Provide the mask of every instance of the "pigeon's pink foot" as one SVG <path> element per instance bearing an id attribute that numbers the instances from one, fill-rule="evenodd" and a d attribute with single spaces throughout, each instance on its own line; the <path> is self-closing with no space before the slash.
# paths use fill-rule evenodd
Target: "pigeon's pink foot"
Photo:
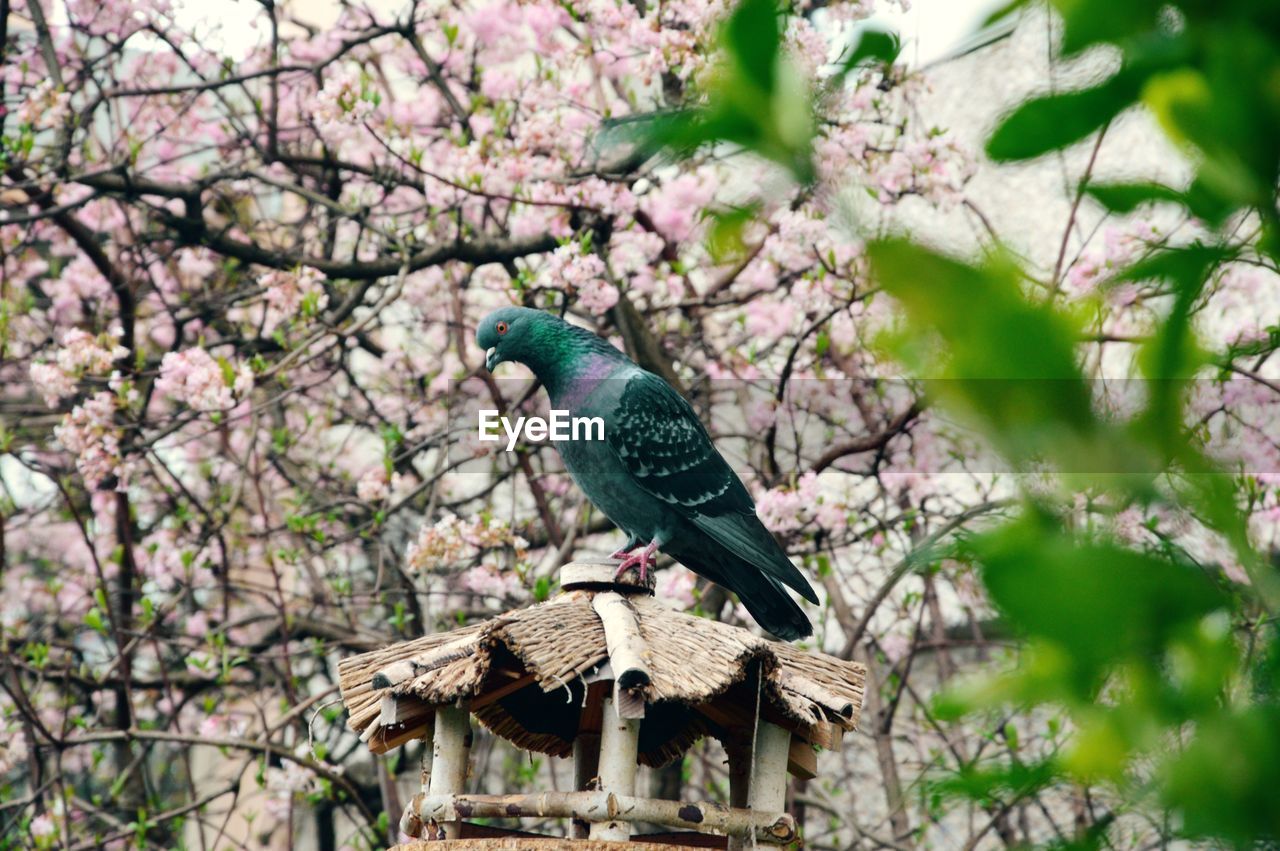
<path id="1" fill-rule="evenodd" d="M 649 567 L 656 567 L 656 559 L 657 541 L 652 541 L 639 553 L 626 554 L 615 574 L 615 581 L 620 579 L 625 572 L 633 567 L 639 567 L 639 576 L 641 583 L 647 583 Z"/>
<path id="2" fill-rule="evenodd" d="M 625 560 L 634 549 L 640 545 L 637 544 L 633 546 L 621 548 L 610 555 L 609 558 L 616 560 Z"/>

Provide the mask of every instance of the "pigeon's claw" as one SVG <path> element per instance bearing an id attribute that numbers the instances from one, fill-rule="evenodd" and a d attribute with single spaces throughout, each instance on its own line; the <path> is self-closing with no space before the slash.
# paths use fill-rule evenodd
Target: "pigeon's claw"
<path id="1" fill-rule="evenodd" d="M 628 542 L 627 544 L 617 550 L 608 557 L 615 560 L 625 560 L 631 552 L 639 546 L 639 542 Z"/>
<path id="2" fill-rule="evenodd" d="M 627 554 L 621 551 L 612 557 L 617 558 L 623 555 L 622 562 L 615 574 L 615 581 L 620 580 L 624 573 L 634 567 L 638 568 L 641 583 L 647 583 L 649 567 L 656 567 L 656 559 L 657 541 L 653 540 L 647 545 L 642 552 Z"/>

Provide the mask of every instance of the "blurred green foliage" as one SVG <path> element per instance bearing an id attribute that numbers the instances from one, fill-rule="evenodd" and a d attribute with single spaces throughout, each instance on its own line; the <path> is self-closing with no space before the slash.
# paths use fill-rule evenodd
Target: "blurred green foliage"
<path id="1" fill-rule="evenodd" d="M 773 0 L 742 0 L 720 27 L 720 60 L 701 82 L 705 97 L 702 106 L 659 117 L 647 128 L 650 144 L 669 147 L 686 155 L 704 145 L 718 143 L 735 144 L 786 167 L 799 182 L 811 182 L 815 176 L 811 146 L 813 134 L 812 99 L 808 84 L 784 51 L 782 38 L 785 15 Z"/>
<path id="2" fill-rule="evenodd" d="M 908 321 L 885 346 L 929 383 L 935 400 L 975 424 L 1019 469 L 1053 473 L 1056 487 L 1027 488 L 1019 518 L 963 540 L 950 555 L 977 567 L 992 602 L 1024 641 L 1017 669 L 954 689 L 936 707 L 940 715 L 1066 710 L 1072 723 L 1062 745 L 1034 758 L 1018 751 L 1016 726 L 1006 725 L 1007 753 L 939 779 L 936 793 L 1010 804 L 1047 786 L 1104 784 L 1132 809 L 1150 809 L 1177 835 L 1242 847 L 1280 841 L 1280 651 L 1275 618 L 1280 596 L 1275 566 L 1250 547 L 1240 496 L 1250 482 L 1214 466 L 1182 419 L 1189 381 L 1227 356 L 1198 349 L 1191 320 L 1213 274 L 1242 250 L 1230 226 L 1250 223 L 1249 250 L 1280 260 L 1280 4 L 1274 1 L 1051 0 L 1064 25 L 1059 51 L 1066 58 L 1105 45 L 1120 57 L 1111 75 L 1089 88 L 1032 98 L 1008 114 L 990 136 L 986 152 L 999 162 L 1034 158 L 1083 140 L 1132 107 L 1144 105 L 1194 164 L 1194 178 L 1185 189 L 1143 182 L 1079 187 L 1111 211 L 1123 214 L 1152 203 L 1177 204 L 1205 223 L 1207 236 L 1192 245 L 1165 246 L 1115 275 L 1111 283 L 1148 282 L 1163 287 L 1165 311 L 1137 360 L 1148 389 L 1141 410 L 1124 422 L 1098 415 L 1077 352 L 1082 319 L 1059 305 L 1058 281 L 1042 282 L 998 250 L 976 263 L 950 258 L 904 238 L 882 238 L 867 245 L 874 277 L 901 305 Z M 732 142 L 786 166 L 802 182 L 813 179 L 810 110 L 779 41 L 784 12 L 770 0 L 744 0 L 724 25 L 722 62 L 707 86 L 705 106 L 666 123 L 658 138 L 685 153 L 708 143 Z M 1228 583 L 1218 565 L 1197 565 L 1174 545 L 1138 550 L 1078 521 L 1079 497 L 1110 512 L 1156 509 L 1196 521 L 1207 535 L 1222 535 L 1252 583 Z M 848 52 L 834 80 L 867 63 L 892 63 L 899 50 L 896 37 L 869 31 Z M 1108 845 L 1109 815 L 1056 847 L 1094 848 Z M 741 214 L 719 226 L 727 233 L 743 225 Z M 1029 3 L 1016 1 L 1000 13 L 1011 14 Z"/>
<path id="3" fill-rule="evenodd" d="M 1280 163 L 1280 4 L 1266 0 L 1167 3 L 1156 0 L 1126 0 L 1122 4 L 1100 0 L 1053 0 L 1065 24 L 1060 51 L 1067 58 L 1104 43 L 1119 51 L 1120 65 L 1110 77 L 1088 89 L 1053 94 L 1028 101 L 1008 116 L 989 138 L 987 152 L 995 160 L 1024 160 L 1067 146 L 1106 125 L 1124 110 L 1140 102 L 1152 111 L 1171 140 L 1191 153 L 1196 163 L 1196 177 L 1185 191 L 1143 183 L 1093 188 L 1094 195 L 1105 204 L 1125 211 L 1144 201 L 1176 201 L 1213 226 L 1244 209 L 1256 213 L 1263 228 L 1259 245 L 1274 257 L 1280 249 L 1280 221 L 1274 201 Z M 1028 3 L 1021 0 L 1005 10 L 1004 15 Z"/>

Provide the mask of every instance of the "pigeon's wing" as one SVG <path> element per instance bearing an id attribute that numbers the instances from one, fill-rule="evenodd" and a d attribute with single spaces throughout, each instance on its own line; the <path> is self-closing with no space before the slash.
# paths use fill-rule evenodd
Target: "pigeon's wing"
<path id="1" fill-rule="evenodd" d="M 754 504 L 744 485 L 714 446 L 707 431 L 688 402 L 657 375 L 641 371 L 631 377 L 618 397 L 617 408 L 605 430 L 607 442 L 624 464 L 639 487 L 671 507 L 731 553 L 757 567 L 816 603 L 816 593 L 756 516 Z"/>

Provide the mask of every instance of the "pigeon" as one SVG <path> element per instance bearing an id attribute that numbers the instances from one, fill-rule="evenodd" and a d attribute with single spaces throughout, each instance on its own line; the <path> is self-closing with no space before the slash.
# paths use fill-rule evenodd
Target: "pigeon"
<path id="1" fill-rule="evenodd" d="M 486 367 L 492 372 L 501 362 L 519 362 L 531 369 L 549 395 L 553 410 L 567 411 L 570 417 L 599 417 L 603 422 L 603 440 L 589 428 L 579 432 L 577 438 L 553 442 L 568 472 L 590 501 L 629 537 L 625 546 L 611 556 L 621 561 L 617 576 L 636 568 L 644 581 L 658 551 L 734 593 L 761 627 L 783 640 L 797 640 L 812 634 L 812 624 L 783 586 L 788 586 L 815 604 L 818 595 L 758 518 L 749 491 L 714 446 L 708 433 L 688 401 L 660 377 L 643 369 L 600 336 L 541 310 L 512 307 L 496 310 L 483 319 L 477 330 L 477 344 L 487 352 Z"/>

